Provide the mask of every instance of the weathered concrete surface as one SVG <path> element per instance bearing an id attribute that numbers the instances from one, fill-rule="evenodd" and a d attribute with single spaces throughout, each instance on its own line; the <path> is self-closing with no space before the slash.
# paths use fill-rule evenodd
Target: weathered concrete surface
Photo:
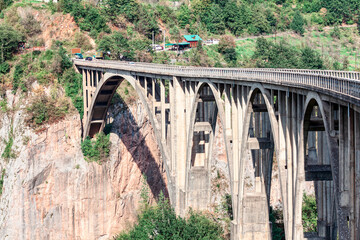
<path id="1" fill-rule="evenodd" d="M 161 170 L 159 152 L 153 138 L 153 130 L 140 103 L 130 108 L 132 114 L 128 111 L 114 109 L 114 132 L 110 136 L 112 144 L 109 161 L 100 164 L 94 163 L 89 163 L 84 160 L 80 146 L 81 138 L 79 115 L 72 115 L 62 121 L 47 127 L 43 132 L 36 134 L 23 123 L 25 116 L 24 110 L 20 109 L 8 114 L 1 114 L 0 127 L 0 138 L 7 140 L 11 124 L 15 135 L 13 148 L 16 153 L 17 157 L 8 161 L 1 159 L 1 168 L 6 170 L 3 192 L 0 203 L 0 239 L 87 239 L 107 239 L 130 226 L 136 219 L 137 210 L 139 206 L 142 174 L 148 175 L 147 181 L 150 187 L 150 200 L 162 190 L 166 192 L 166 179 L 164 174 Z M 9 108 L 19 105 L 23 100 L 16 98 L 8 92 L 7 97 Z M 0 140 L 0 154 L 4 151 L 5 146 L 4 142 Z"/>

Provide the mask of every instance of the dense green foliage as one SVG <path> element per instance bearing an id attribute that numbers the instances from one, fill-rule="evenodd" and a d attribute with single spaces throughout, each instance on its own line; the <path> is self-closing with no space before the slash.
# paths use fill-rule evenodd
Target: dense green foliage
<path id="1" fill-rule="evenodd" d="M 64 118 L 69 111 L 70 107 L 68 102 L 64 99 L 56 99 L 54 95 L 54 97 L 50 97 L 43 95 L 35 98 L 27 109 L 28 115 L 28 123 L 32 126 L 36 128 L 46 123 L 51 123 L 55 122 Z"/>
<path id="2" fill-rule="evenodd" d="M 226 35 L 221 37 L 218 47 L 218 51 L 222 54 L 223 54 L 225 61 L 231 65 L 235 65 L 237 59 L 236 48 L 235 50 L 236 46 L 235 41 L 233 37 Z"/>
<path id="3" fill-rule="evenodd" d="M 0 0 L 0 13 L 9 6 L 13 3 L 13 0 Z"/>
<path id="4" fill-rule="evenodd" d="M 115 59 L 121 60 L 140 61 L 147 62 L 152 60 L 150 56 L 150 49 L 151 40 L 142 38 L 141 37 L 129 39 L 129 37 L 124 34 L 120 32 L 114 32 L 110 35 L 105 35 L 102 39 L 98 41 L 98 48 L 104 50 L 102 51 L 111 52 L 111 57 Z"/>
<path id="5" fill-rule="evenodd" d="M 74 18 L 76 22 L 82 30 L 91 32 L 93 36 L 97 36 L 98 33 L 103 32 L 110 32 L 110 28 L 107 25 L 107 20 L 104 15 L 100 8 L 97 8 L 89 4 L 85 4 L 81 1 L 77 0 L 60 0 L 58 4 L 58 10 L 66 13 L 70 13 Z"/>
<path id="6" fill-rule="evenodd" d="M 22 40 L 23 39 L 20 33 L 12 28 L 8 26 L 0 24 L 0 64 L 11 58 L 13 53 L 17 50 L 18 44 L 18 42 Z"/>
<path id="7" fill-rule="evenodd" d="M 66 95 L 71 98 L 72 102 L 74 106 L 78 111 L 80 115 L 81 119 L 83 116 L 83 105 L 82 84 L 82 78 L 81 74 L 75 72 L 74 68 L 69 68 L 64 71 L 64 72 L 60 80 L 63 85 L 64 86 Z"/>
<path id="8" fill-rule="evenodd" d="M 302 219 L 304 232 L 316 232 L 317 230 L 317 209 L 316 200 L 315 196 L 311 195 L 306 195 L 305 192 L 303 196 L 302 213 Z"/>
<path id="9" fill-rule="evenodd" d="M 16 66 L 15 64 L 15 69 L 13 73 L 13 92 L 16 92 L 19 87 L 23 92 L 27 91 L 26 83 L 25 82 L 23 77 L 24 75 L 25 69 L 29 63 L 27 57 L 24 57 Z"/>
<path id="10" fill-rule="evenodd" d="M 92 139 L 88 137 L 84 140 L 81 144 L 82 151 L 85 157 L 88 161 L 92 161 L 101 162 L 105 160 L 109 155 L 110 151 L 110 141 L 109 139 L 110 135 L 106 135 L 102 132 L 98 133 L 95 138 L 96 139 Z"/>
<path id="11" fill-rule="evenodd" d="M 304 28 L 304 20 L 302 16 L 299 11 L 296 11 L 292 21 L 289 27 L 297 33 L 301 35 L 303 35 L 305 31 Z"/>
<path id="12" fill-rule="evenodd" d="M 3 74 L 5 74 L 9 72 L 10 70 L 10 65 L 6 62 L 4 62 L 0 64 L 0 76 Z"/>
<path id="13" fill-rule="evenodd" d="M 98 48 L 103 50 L 104 51 L 110 51 L 115 58 L 117 59 L 121 59 L 132 60 L 134 56 L 134 52 L 132 48 L 130 47 L 128 39 L 121 33 L 119 32 L 114 32 L 113 34 L 105 36 L 100 40 L 98 44 Z"/>
<path id="14" fill-rule="evenodd" d="M 284 224 L 283 219 L 283 213 L 281 209 L 274 209 L 271 207 L 270 206 L 269 213 L 269 219 L 272 224 L 272 239 L 277 240 L 285 240 Z"/>
<path id="15" fill-rule="evenodd" d="M 150 206 L 146 205 L 138 217 L 138 222 L 129 232 L 120 234 L 116 238 L 116 240 L 131 240 L 136 239 L 140 240 L 157 239 L 181 239 L 214 240 L 221 239 L 222 230 L 219 225 L 201 214 L 191 211 L 189 213 L 189 217 L 186 219 L 177 216 L 174 210 L 161 194 L 159 201 L 156 206 Z"/>
<path id="16" fill-rule="evenodd" d="M 284 41 L 280 41 L 280 43 L 275 43 L 267 40 L 263 38 L 259 38 L 256 43 L 256 49 L 253 58 L 256 62 L 257 67 L 266 68 L 292 68 L 315 69 L 323 69 L 323 62 L 320 56 L 316 51 L 311 49 L 312 48 L 305 47 L 300 50 L 294 48 Z"/>
<path id="17" fill-rule="evenodd" d="M 343 22 L 354 23 L 357 19 L 360 5 L 358 1 L 336 0 L 318 0 L 312 1 L 308 0 L 298 1 L 294 6 L 294 2 L 289 0 L 272 0 L 268 1 L 258 0 L 246 0 L 242 1 L 232 0 L 193 0 L 190 6 L 183 4 L 177 9 L 160 4 L 152 5 L 141 3 L 135 0 L 106 0 L 100 3 L 99 8 L 88 4 L 84 6 L 81 1 L 61 0 L 57 6 L 57 10 L 72 14 L 82 30 L 91 32 L 91 35 L 96 37 L 98 33 L 103 32 L 109 33 L 110 29 L 106 23 L 110 22 L 119 27 L 126 26 L 126 21 L 132 23 L 136 31 L 150 39 L 153 32 L 155 35 L 159 33 L 158 18 L 165 24 L 168 29 L 172 29 L 176 26 L 186 30 L 191 34 L 207 33 L 212 34 L 224 34 L 226 29 L 235 35 L 239 35 L 243 33 L 256 34 L 270 33 L 292 29 L 301 34 L 303 33 L 306 21 L 303 19 L 303 15 L 311 15 L 311 23 L 331 25 Z M 321 8 L 325 8 L 328 10 L 321 13 Z"/>

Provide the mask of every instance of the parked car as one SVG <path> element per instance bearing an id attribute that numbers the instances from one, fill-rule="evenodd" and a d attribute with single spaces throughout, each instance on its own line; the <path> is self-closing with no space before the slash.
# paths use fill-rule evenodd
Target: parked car
<path id="1" fill-rule="evenodd" d="M 88 61 L 92 61 L 94 59 L 91 57 L 86 57 L 85 60 Z"/>
<path id="2" fill-rule="evenodd" d="M 83 59 L 83 55 L 80 53 L 75 53 L 75 59 Z"/>
<path id="3" fill-rule="evenodd" d="M 159 51 L 163 50 L 163 46 L 156 44 L 152 44 L 151 47 L 153 50 Z"/>

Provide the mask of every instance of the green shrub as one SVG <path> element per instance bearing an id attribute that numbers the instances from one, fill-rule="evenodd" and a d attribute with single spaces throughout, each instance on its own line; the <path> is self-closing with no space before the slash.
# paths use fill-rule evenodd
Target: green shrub
<path id="1" fill-rule="evenodd" d="M 129 240 L 136 239 L 140 240 L 155 239 L 182 239 L 213 240 L 221 240 L 222 230 L 219 225 L 203 215 L 190 210 L 188 219 L 185 219 L 177 216 L 174 210 L 166 199 L 160 194 L 159 201 L 156 206 L 145 206 L 138 217 L 138 222 L 128 233 L 122 233 L 114 238 L 117 240 Z"/>
<path id="2" fill-rule="evenodd" d="M 22 31 L 27 37 L 31 37 L 40 33 L 41 33 L 41 27 L 40 22 L 35 19 L 34 15 L 30 14 L 32 13 L 27 13 L 25 17 L 20 21 Z"/>
<path id="3" fill-rule="evenodd" d="M 10 133 L 9 131 L 8 141 L 5 141 L 6 145 L 4 151 L 1 156 L 2 158 L 7 159 L 13 158 L 15 157 L 15 153 L 13 152 L 12 148 L 14 141 L 13 127 L 11 125 Z"/>
<path id="4" fill-rule="evenodd" d="M 284 224 L 283 219 L 283 213 L 281 209 L 274 209 L 271 207 L 270 206 L 269 213 L 269 219 L 272 224 L 272 239 L 277 240 L 285 240 Z"/>
<path id="5" fill-rule="evenodd" d="M 10 71 L 10 67 L 8 63 L 6 62 L 4 62 L 0 64 L 0 75 L 8 73 Z"/>
<path id="6" fill-rule="evenodd" d="M 65 89 L 66 96 L 70 97 L 72 101 L 73 104 L 78 111 L 80 115 L 81 119 L 83 116 L 83 104 L 82 83 L 82 75 L 78 73 L 77 74 L 73 68 L 70 68 L 66 70 L 65 71 L 62 76 L 60 81 Z"/>
<path id="7" fill-rule="evenodd" d="M 103 161 L 109 156 L 110 150 L 110 143 L 111 145 L 109 138 L 110 135 L 106 135 L 102 132 L 98 134 L 97 134 L 94 140 L 89 137 L 87 137 L 81 144 L 82 151 L 85 157 L 88 161 L 102 162 Z"/>
<path id="8" fill-rule="evenodd" d="M 0 101 L 0 108 L 1 112 L 7 112 L 7 103 L 6 99 L 4 99 Z"/>
<path id="9" fill-rule="evenodd" d="M 297 33 L 301 35 L 303 35 L 305 31 L 304 29 L 304 25 L 305 23 L 303 18 L 300 12 L 298 11 L 296 11 L 293 19 L 290 25 L 291 29 L 295 31 Z"/>
<path id="10" fill-rule="evenodd" d="M 80 32 L 76 32 L 74 38 L 74 43 L 76 47 L 80 48 L 85 51 L 88 51 L 92 49 L 93 48 L 89 40 L 86 36 L 86 35 Z M 96 36 L 92 36 L 95 40 L 98 33 L 95 31 L 97 30 L 92 30 L 90 33 L 94 34 L 94 32 Z"/>
<path id="11" fill-rule="evenodd" d="M 51 73 L 50 73 L 46 70 L 40 70 L 40 71 L 35 73 L 35 76 L 36 78 L 40 84 L 49 84 L 53 77 Z"/>
<path id="12" fill-rule="evenodd" d="M 35 128 L 41 126 L 46 123 L 52 123 L 63 119 L 68 112 L 70 108 L 69 103 L 64 99 L 55 99 L 45 96 L 47 95 L 43 95 L 35 98 L 30 106 L 27 108 L 28 118 L 27 120 L 29 124 Z"/>
<path id="13" fill-rule="evenodd" d="M 13 75 L 13 92 L 15 93 L 19 87 L 23 92 L 24 92 L 28 91 L 27 90 L 26 84 L 23 78 L 24 72 L 24 68 L 26 67 L 22 64 L 24 63 L 20 63 L 16 65 L 15 68 Z"/>
<path id="14" fill-rule="evenodd" d="M 11 58 L 13 53 L 17 50 L 18 44 L 22 39 L 23 41 L 23 36 L 17 31 L 12 28 L 12 27 L 1 24 L 0 25 L 0 63 L 2 63 L 7 60 Z"/>
<path id="15" fill-rule="evenodd" d="M 252 57 L 256 62 L 257 67 L 266 68 L 299 68 L 316 69 L 320 69 L 324 68 L 324 64 L 322 59 L 320 55 L 314 50 L 307 46 L 303 48 L 299 49 L 290 45 L 283 40 L 278 43 L 276 43 L 269 41 L 264 38 L 258 38 L 256 42 L 256 48 L 253 56 Z"/>
<path id="16" fill-rule="evenodd" d="M 330 34 L 331 36 L 331 37 L 339 39 L 341 38 L 341 35 L 340 30 L 338 26 L 335 26 L 333 30 L 332 30 Z"/>
<path id="17" fill-rule="evenodd" d="M 0 184 L 0 197 L 2 195 L 4 180 L 4 179 L 6 171 L 4 168 L 1 173 Z"/>
<path id="18" fill-rule="evenodd" d="M 315 196 L 311 195 L 306 195 L 305 192 L 303 196 L 302 213 L 302 219 L 304 232 L 316 232 L 317 230 L 317 209 L 316 200 Z"/>

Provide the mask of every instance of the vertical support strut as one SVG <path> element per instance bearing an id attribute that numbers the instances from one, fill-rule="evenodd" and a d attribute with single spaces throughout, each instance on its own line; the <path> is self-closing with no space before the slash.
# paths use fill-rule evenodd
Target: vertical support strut
<path id="1" fill-rule="evenodd" d="M 185 215 L 186 206 L 185 193 L 186 161 L 186 118 L 185 114 L 186 104 L 185 91 L 184 84 L 179 77 L 173 77 L 171 89 L 171 106 L 172 116 L 171 120 L 172 132 L 172 162 L 175 162 L 176 170 L 176 177 L 175 181 L 176 185 L 176 193 L 177 197 L 176 212 L 181 215 Z"/>

